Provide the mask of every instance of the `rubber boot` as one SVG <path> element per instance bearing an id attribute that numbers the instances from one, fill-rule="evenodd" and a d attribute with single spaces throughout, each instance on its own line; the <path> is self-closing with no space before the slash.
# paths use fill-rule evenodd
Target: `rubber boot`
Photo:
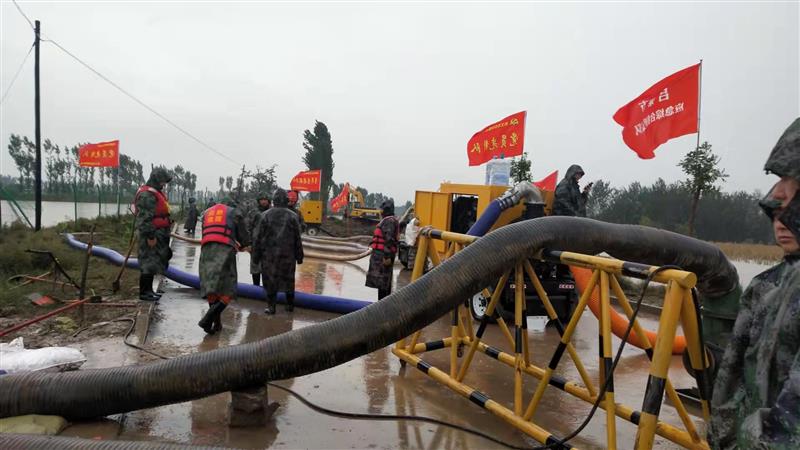
<path id="1" fill-rule="evenodd" d="M 288 312 L 292 312 L 294 308 L 294 292 L 290 293 L 286 293 L 286 298 L 285 311 Z"/>
<path id="2" fill-rule="evenodd" d="M 152 286 L 154 275 L 146 274 L 140 274 L 140 292 L 139 299 L 143 301 L 157 301 L 161 298 L 152 291 Z"/>
<path id="3" fill-rule="evenodd" d="M 214 306 L 221 305 L 216 310 L 213 320 L 212 328 L 214 332 L 220 332 L 223 328 L 221 320 L 221 315 L 224 310 L 227 306 L 224 302 L 218 302 Z"/>
<path id="4" fill-rule="evenodd" d="M 200 326 L 206 333 L 210 334 L 214 334 L 213 323 L 216 316 L 217 305 L 223 304 L 220 302 L 215 302 L 214 304 L 210 305 L 208 310 L 201 320 L 198 322 L 198 326 Z"/>
<path id="5" fill-rule="evenodd" d="M 268 305 L 264 312 L 269 315 L 274 315 L 276 312 L 276 301 L 277 301 L 276 297 L 270 297 L 272 298 L 268 298 Z"/>
<path id="6" fill-rule="evenodd" d="M 251 274 L 252 278 L 252 284 L 256 286 L 259 286 L 260 284 L 261 274 L 259 273 L 254 273 L 256 274 Z"/>

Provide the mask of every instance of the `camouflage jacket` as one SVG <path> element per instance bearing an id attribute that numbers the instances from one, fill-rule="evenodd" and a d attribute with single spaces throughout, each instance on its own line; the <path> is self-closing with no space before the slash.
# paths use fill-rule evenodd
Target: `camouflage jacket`
<path id="1" fill-rule="evenodd" d="M 800 256 L 795 255 L 788 257 L 780 264 L 760 274 L 752 281 L 742 297 L 731 340 L 726 350 L 714 386 L 709 441 L 713 449 L 775 448 L 779 449 L 800 448 Z"/>

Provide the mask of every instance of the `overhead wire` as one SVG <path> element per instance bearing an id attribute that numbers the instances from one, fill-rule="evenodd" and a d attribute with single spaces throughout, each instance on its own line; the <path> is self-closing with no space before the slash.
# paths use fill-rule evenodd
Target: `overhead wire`
<path id="1" fill-rule="evenodd" d="M 29 57 L 36 43 L 32 44 L 19 67 L 13 77 L 8 87 L 0 99 L 0 106 L 4 102 L 7 96 L 10 92 L 23 68 Z"/>
<path id="2" fill-rule="evenodd" d="M 51 43 L 57 48 L 103 80 L 115 88 L 123 94 L 140 105 L 189 138 L 206 149 L 212 152 L 238 166 L 241 165 L 239 162 L 197 137 L 143 101 L 138 98 L 84 61 L 71 52 L 54 40 L 46 37 L 43 33 L 40 33 L 40 41 Z M 33 29 L 35 29 L 31 21 L 17 3 L 13 0 L 13 2 L 20 14 L 26 19 Z"/>

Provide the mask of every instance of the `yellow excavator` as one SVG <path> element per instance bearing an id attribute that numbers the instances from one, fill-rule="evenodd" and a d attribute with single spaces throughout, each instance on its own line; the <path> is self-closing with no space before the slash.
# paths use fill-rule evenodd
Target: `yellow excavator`
<path id="1" fill-rule="evenodd" d="M 381 209 L 367 208 L 364 198 L 358 187 L 352 186 L 350 188 L 349 216 L 353 218 L 358 218 L 380 220 L 381 218 Z"/>

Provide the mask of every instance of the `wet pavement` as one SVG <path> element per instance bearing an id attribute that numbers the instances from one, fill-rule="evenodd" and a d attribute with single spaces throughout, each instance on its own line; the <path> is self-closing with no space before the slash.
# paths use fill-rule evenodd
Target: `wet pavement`
<path id="1" fill-rule="evenodd" d="M 247 448 L 411 448 L 478 449 L 506 447 L 471 434 L 432 424 L 407 420 L 398 421 L 350 420 L 318 413 L 283 391 L 269 387 L 269 401 L 280 404 L 271 421 L 262 427 L 228 428 L 229 392 L 199 400 L 117 415 L 104 420 L 73 424 L 62 435 L 140 440 L 153 440 Z M 328 370 L 307 376 L 277 382 L 325 408 L 346 412 L 427 416 L 479 430 L 515 446 L 536 446 L 536 441 L 410 366 L 403 368 L 388 347 Z M 280 305 L 276 316 L 263 315 L 264 302 L 240 298 L 223 313 L 223 332 L 208 337 L 196 324 L 207 307 L 196 291 L 167 281 L 165 295 L 158 304 L 145 346 L 169 356 L 206 351 L 253 341 L 333 319 L 339 315 L 298 308 L 287 314 Z M 367 259 L 349 264 L 308 259 L 297 270 L 297 290 L 362 300 L 375 299 L 377 291 L 363 286 Z M 560 437 L 567 434 L 582 423 L 592 406 L 556 389 L 548 389 L 535 418 L 535 423 Z M 507 407 L 513 408 L 513 369 L 481 354 L 477 354 L 465 381 Z M 641 350 L 627 346 L 615 375 L 616 401 L 640 410 L 649 362 Z M 83 368 L 121 366 L 152 358 L 122 344 L 122 339 L 108 338 L 83 345 L 89 360 Z M 597 377 L 597 320 L 587 311 L 572 341 L 591 376 Z M 529 343 L 533 363 L 545 368 L 559 339 L 556 330 L 548 327 L 544 332 L 531 332 Z M 605 412 L 599 409 L 590 423 L 571 443 L 578 448 L 605 448 Z M 196 274 L 200 247 L 176 241 L 172 264 Z M 427 327 L 420 342 L 440 339 L 450 334 L 449 316 Z M 617 420 L 618 448 L 633 448 L 636 426 Z M 679 358 L 673 357 L 670 375 L 676 387 L 691 387 L 693 380 L 683 371 Z M 509 352 L 509 346 L 496 324 L 489 326 L 483 341 Z M 427 362 L 448 371 L 449 350 L 438 350 L 422 355 Z M 565 357 L 556 373 L 572 380 L 580 379 L 569 358 Z M 675 425 L 681 424 L 672 406 L 663 405 L 661 419 Z M 240 282 L 249 282 L 247 253 L 239 255 Z M 405 286 L 411 273 L 396 267 L 396 286 Z M 526 403 L 538 383 L 530 376 L 523 384 Z M 657 437 L 655 448 L 679 448 L 678 445 Z M 644 322 L 649 329 L 656 329 L 652 316 Z M 703 422 L 694 417 L 699 429 Z M 614 339 L 615 352 L 620 340 Z"/>

